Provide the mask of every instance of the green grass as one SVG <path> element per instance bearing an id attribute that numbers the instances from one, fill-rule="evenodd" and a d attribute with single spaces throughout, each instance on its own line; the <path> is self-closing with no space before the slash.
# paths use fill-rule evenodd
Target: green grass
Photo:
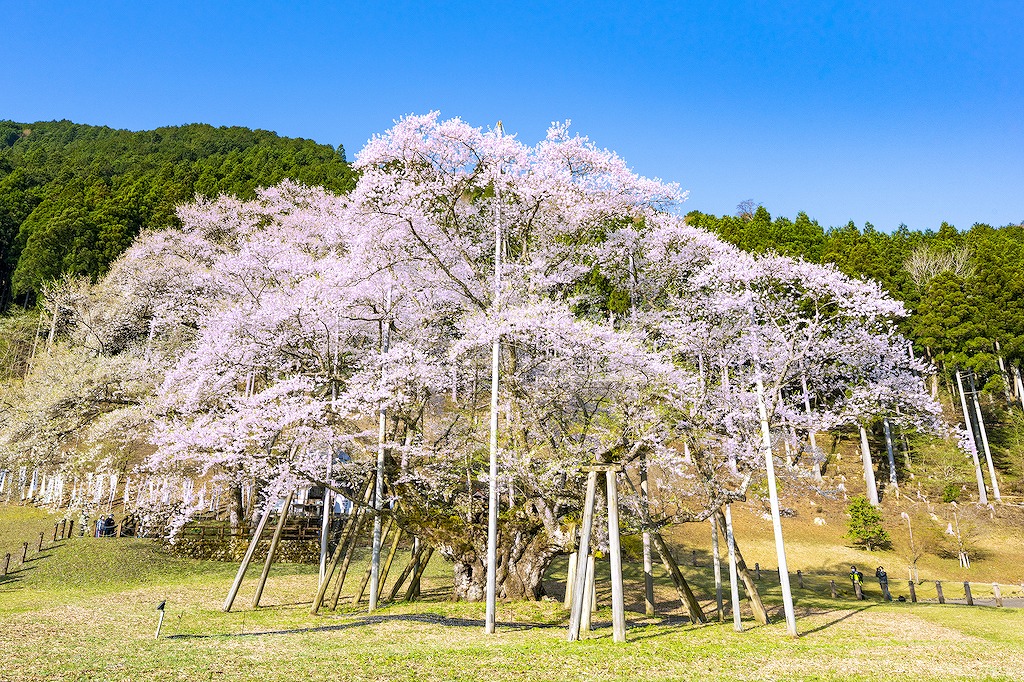
<path id="1" fill-rule="evenodd" d="M 582 642 L 566 643 L 566 614 L 559 601 L 499 604 L 497 635 L 488 638 L 482 631 L 483 605 L 449 602 L 450 568 L 437 556 L 425 576 L 423 601 L 385 606 L 369 619 L 363 607 L 344 604 L 338 610 L 311 617 L 308 606 L 316 586 L 316 568 L 302 565 L 275 565 L 259 610 L 249 606 L 259 567 L 253 566 L 231 614 L 220 610 L 237 566 L 171 557 L 152 541 L 80 538 L 51 545 L 0 584 L 0 680 L 208 680 L 349 679 L 354 680 L 457 679 L 461 680 L 666 679 L 1021 679 L 1024 675 L 1024 611 L 981 607 L 893 604 L 830 599 L 826 573 L 809 573 L 807 589 L 797 591 L 799 639 L 788 638 L 779 622 L 762 628 L 747 617 L 745 633 L 733 632 L 731 622 L 700 627 L 685 624 L 670 582 L 658 573 L 659 617 L 647 619 L 641 613 L 639 573 L 635 563 L 627 563 L 628 643 L 618 646 L 611 641 L 609 609 L 603 607 L 595 617 L 596 629 Z M 41 524 L 53 524 L 44 514 L 0 505 L 0 540 L 9 545 Z M 714 596 L 709 569 L 684 567 L 701 596 Z M 158 601 L 169 603 L 161 639 L 154 639 Z M 765 576 L 762 580 L 768 604 L 778 607 L 777 581 Z M 360 556 L 346 584 L 346 594 L 355 587 L 366 563 Z M 554 594 L 564 573 L 564 560 L 554 565 L 549 586 Z M 608 606 L 607 586 L 598 591 L 603 605 Z"/>

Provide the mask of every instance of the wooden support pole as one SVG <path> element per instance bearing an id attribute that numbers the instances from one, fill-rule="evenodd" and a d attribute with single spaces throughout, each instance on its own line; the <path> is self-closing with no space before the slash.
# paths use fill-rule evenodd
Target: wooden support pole
<path id="1" fill-rule="evenodd" d="M 761 572 L 760 568 L 759 563 L 755 562 L 755 579 L 758 581 L 762 580 L 761 579 Z"/>
<path id="2" fill-rule="evenodd" d="M 835 599 L 836 597 L 837 599 L 837 590 L 836 585 L 834 580 L 830 580 L 830 586 L 831 598 Z"/>
<path id="3" fill-rule="evenodd" d="M 231 588 L 222 608 L 223 612 L 229 612 L 237 595 L 239 589 L 244 576 L 248 568 L 269 519 L 273 505 L 268 500 L 268 505 L 259 522 L 241 563 Z"/>
<path id="4" fill-rule="evenodd" d="M 257 608 L 267 581 L 276 551 L 280 542 L 283 531 L 289 512 L 294 493 L 294 491 L 290 491 L 285 498 L 275 531 L 272 537 L 262 573 L 257 584 L 252 603 L 252 608 Z"/>
<path id="5" fill-rule="evenodd" d="M 692 623 L 697 624 L 707 624 L 707 619 L 699 603 L 681 572 L 667 545 L 659 533 L 652 533 L 652 538 L 660 556 L 664 567 L 671 575 L 682 603 Z"/>
<path id="6" fill-rule="evenodd" d="M 973 606 L 974 602 L 970 585 L 968 581 L 963 582 L 965 594 L 966 604 L 969 606 Z"/>
<path id="7" fill-rule="evenodd" d="M 0 576 L 6 576 L 8 573 L 10 563 L 11 555 L 9 551 L 5 555 L 2 567 L 2 572 L 0 572 Z"/>
<path id="8" fill-rule="evenodd" d="M 421 554 L 425 547 L 425 542 L 414 543 L 413 551 L 410 560 L 392 587 L 388 597 L 388 601 L 394 601 L 398 593 L 408 577 L 413 574 L 418 567 L 418 562 Z"/>
<path id="9" fill-rule="evenodd" d="M 352 602 L 354 604 L 361 602 L 369 584 L 370 588 L 377 587 L 379 593 L 380 588 L 379 577 L 380 568 L 379 561 L 379 550 L 378 553 L 378 564 L 375 565 L 372 560 L 358 586 L 357 592 Z M 373 536 L 374 541 L 382 545 L 391 530 L 393 523 L 393 518 L 390 516 L 379 531 L 379 536 L 375 523 L 375 528 Z M 376 604 L 376 597 L 370 594 L 370 598 L 375 608 Z M 376 584 L 373 578 L 375 573 L 378 577 Z"/>
<path id="10" fill-rule="evenodd" d="M 616 470 L 610 468 L 606 471 L 607 491 L 607 508 L 609 528 L 609 539 L 613 624 L 613 641 L 619 643 L 626 642 L 626 628 L 624 610 L 623 579 L 622 573 L 617 488 Z"/>
<path id="11" fill-rule="evenodd" d="M 396 527 L 392 543 L 385 561 L 381 569 L 379 588 L 378 601 L 380 601 L 388 575 L 403 535 L 402 529 Z"/>
<path id="12" fill-rule="evenodd" d="M 998 583 L 993 583 L 993 593 L 996 607 L 1002 607 L 1003 604 L 1000 587 Z"/>
<path id="13" fill-rule="evenodd" d="M 941 581 L 935 581 L 935 585 L 937 594 L 938 602 L 940 604 L 946 604 L 943 592 L 942 585 Z"/>
<path id="14" fill-rule="evenodd" d="M 353 531 L 357 519 L 359 515 L 357 510 L 354 510 L 347 519 L 341 536 L 326 570 L 324 577 L 320 581 L 317 594 L 314 599 L 310 615 L 317 615 L 329 585 L 339 561 L 348 544 L 348 540 Z M 361 494 L 361 498 L 364 505 L 368 503 L 372 492 L 373 477 L 367 479 Z"/>
<path id="15" fill-rule="evenodd" d="M 585 573 L 586 579 L 586 585 L 583 598 L 583 613 L 581 627 L 581 632 L 588 632 L 592 630 L 592 616 L 596 609 L 596 557 L 591 553 L 587 558 L 587 564 Z"/>
<path id="16" fill-rule="evenodd" d="M 760 624 L 764 625 L 768 624 L 768 616 L 756 584 L 748 570 L 737 542 L 733 534 L 733 549 L 735 556 L 738 576 L 744 584 L 755 620 Z M 728 518 L 720 509 L 716 513 L 720 524 L 725 525 L 728 532 L 732 529 L 730 509 L 727 505 Z"/>
<path id="17" fill-rule="evenodd" d="M 20 563 L 23 564 L 26 562 L 26 558 L 28 549 L 28 543 L 26 542 L 24 543 L 23 543 L 21 559 Z"/>
<path id="18" fill-rule="evenodd" d="M 973 445 L 972 455 L 976 473 L 979 501 L 982 504 L 988 504 L 988 498 L 979 458 L 979 444 L 972 423 L 960 371 L 958 369 L 955 374 L 962 409 L 965 421 L 965 425 Z"/>
<path id="19" fill-rule="evenodd" d="M 428 565 L 434 551 L 433 547 L 426 547 L 425 554 L 422 555 L 422 560 L 419 560 L 416 570 L 414 572 L 405 596 L 405 601 L 412 601 L 418 598 L 420 594 L 420 586 L 422 577 Z"/>
<path id="20" fill-rule="evenodd" d="M 972 398 L 975 408 L 979 432 L 981 437 L 994 498 L 997 502 L 1001 501 L 1001 497 L 991 452 L 987 435 L 987 430 L 984 422 L 983 415 L 978 398 L 976 386 L 973 373 L 969 376 L 972 394 Z"/>
<path id="21" fill-rule="evenodd" d="M 578 554 L 577 565 L 590 555 L 590 539 L 593 522 L 596 488 L 597 472 L 592 470 L 588 472 L 587 486 L 584 505 L 584 512 L 580 532 L 580 538 L 577 550 Z M 576 581 L 574 585 L 568 634 L 568 641 L 575 641 L 579 640 L 584 608 L 584 594 L 586 586 L 586 571 L 577 570 Z"/>
<path id="22" fill-rule="evenodd" d="M 58 528 L 60 524 L 59 523 L 55 523 L 53 533 L 52 542 L 56 543 L 58 538 Z"/>
<path id="23" fill-rule="evenodd" d="M 362 507 L 357 512 L 352 534 L 346 547 L 345 552 L 336 587 L 332 597 L 330 610 L 336 610 L 347 574 L 358 543 L 358 539 L 367 517 L 366 508 Z"/>
<path id="24" fill-rule="evenodd" d="M 37 548 L 37 553 L 41 552 L 43 548 L 44 532 L 40 532 L 38 537 Z"/>
<path id="25" fill-rule="evenodd" d="M 916 587 L 914 581 L 910 580 L 908 583 L 909 591 L 910 593 L 911 603 L 917 603 Z"/>
<path id="26" fill-rule="evenodd" d="M 798 570 L 797 572 L 797 576 L 798 586 L 800 589 L 804 589 L 804 586 L 802 570 Z"/>
<path id="27" fill-rule="evenodd" d="M 566 609 L 571 608 L 572 600 L 572 592 L 575 581 L 576 567 L 577 563 L 578 553 L 574 551 L 569 554 L 568 559 L 566 584 L 563 604 Z"/>

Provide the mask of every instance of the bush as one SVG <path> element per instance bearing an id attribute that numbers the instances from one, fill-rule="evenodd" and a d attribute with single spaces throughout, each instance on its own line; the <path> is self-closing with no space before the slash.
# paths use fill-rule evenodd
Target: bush
<path id="1" fill-rule="evenodd" d="M 870 551 L 876 548 L 888 548 L 892 543 L 889 535 L 882 525 L 883 518 L 881 512 L 873 506 L 862 496 L 853 497 L 846 511 L 849 516 L 847 537 L 851 539 L 855 544 L 865 546 Z"/>
<path id="2" fill-rule="evenodd" d="M 962 486 L 955 483 L 947 483 L 943 489 L 942 494 L 942 501 L 945 503 L 958 502 L 962 491 Z"/>

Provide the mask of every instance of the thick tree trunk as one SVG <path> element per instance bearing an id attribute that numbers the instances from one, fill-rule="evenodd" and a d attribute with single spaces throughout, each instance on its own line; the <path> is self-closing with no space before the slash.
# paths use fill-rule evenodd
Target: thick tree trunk
<path id="1" fill-rule="evenodd" d="M 544 596 L 543 575 L 556 552 L 547 542 L 544 534 L 529 538 L 518 536 L 511 546 L 499 538 L 497 573 L 497 595 L 501 598 L 511 600 L 538 600 Z M 477 601 L 484 599 L 486 587 L 486 570 L 481 554 L 473 552 L 453 558 L 454 597 L 458 600 Z"/>
<path id="2" fill-rule="evenodd" d="M 228 497 L 229 519 L 231 528 L 236 529 L 242 523 L 244 516 L 244 512 L 242 496 L 242 490 L 240 485 L 234 484 L 228 489 Z"/>

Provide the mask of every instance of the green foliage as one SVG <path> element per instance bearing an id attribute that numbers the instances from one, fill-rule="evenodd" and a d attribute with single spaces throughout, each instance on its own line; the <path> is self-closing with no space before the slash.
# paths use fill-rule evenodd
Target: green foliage
<path id="1" fill-rule="evenodd" d="M 862 496 L 852 498 L 847 508 L 849 519 L 847 523 L 848 529 L 846 536 L 858 545 L 863 545 L 870 551 L 876 548 L 887 548 L 891 543 L 890 536 L 882 525 L 883 518 L 880 510 L 873 506 Z"/>
<path id="2" fill-rule="evenodd" d="M 955 483 L 947 483 L 944 487 L 942 493 L 942 501 L 945 503 L 957 502 L 962 494 L 962 486 Z"/>
<path id="3" fill-rule="evenodd" d="M 0 310 L 6 308 L 14 297 L 26 294 L 29 301 L 43 283 L 66 273 L 98 277 L 129 245 L 142 228 L 164 228 L 176 224 L 175 207 L 199 194 L 212 197 L 224 193 L 251 199 L 257 187 L 275 185 L 286 178 L 344 193 L 354 185 L 354 173 L 344 158 L 344 150 L 300 139 L 281 138 L 272 132 L 235 127 L 216 128 L 199 124 L 137 132 L 58 121 L 23 124 L 0 120 Z"/>

